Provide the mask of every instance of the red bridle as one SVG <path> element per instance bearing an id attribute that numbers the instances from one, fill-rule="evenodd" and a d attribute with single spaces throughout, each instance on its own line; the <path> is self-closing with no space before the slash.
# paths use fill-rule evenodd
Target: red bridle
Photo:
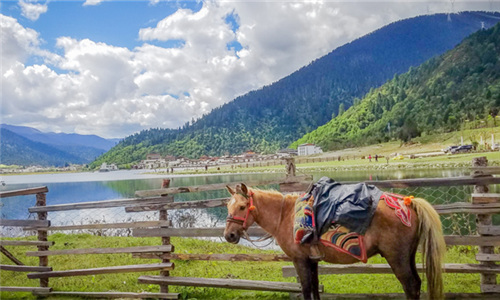
<path id="1" fill-rule="evenodd" d="M 226 220 L 227 222 L 231 222 L 242 225 L 243 229 L 245 230 L 247 229 L 246 225 L 251 211 L 255 210 L 255 207 L 253 201 L 253 197 L 254 193 L 251 191 L 249 191 L 248 195 L 240 194 L 243 196 L 248 199 L 249 199 L 249 201 L 247 205 L 247 209 L 245 217 L 233 216 L 229 213 L 228 216 Z"/>

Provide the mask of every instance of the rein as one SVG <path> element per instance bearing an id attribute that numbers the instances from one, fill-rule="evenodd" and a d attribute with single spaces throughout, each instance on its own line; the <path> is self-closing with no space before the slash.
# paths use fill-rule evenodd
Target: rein
<path id="1" fill-rule="evenodd" d="M 268 245 L 260 246 L 253 244 L 256 242 L 261 242 L 273 238 L 272 234 L 267 233 L 266 235 L 260 238 L 253 240 L 250 237 L 247 232 L 247 226 L 246 228 L 247 221 L 251 211 L 254 211 L 256 208 L 253 202 L 253 197 L 254 193 L 250 190 L 249 195 L 240 194 L 249 200 L 248 207 L 246 214 L 244 218 L 243 217 L 233 216 L 229 214 L 226 220 L 228 222 L 236 223 L 237 224 L 242 225 L 243 229 L 243 237 L 255 246 L 258 247 L 266 247 L 272 243 L 271 240 Z M 283 209 L 285 200 L 285 196 L 283 194 L 282 198 L 279 219 L 275 229 L 276 232 L 279 228 L 282 218 Z"/>

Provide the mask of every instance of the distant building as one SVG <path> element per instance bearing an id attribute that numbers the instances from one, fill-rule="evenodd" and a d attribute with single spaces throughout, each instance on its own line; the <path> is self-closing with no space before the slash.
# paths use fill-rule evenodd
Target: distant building
<path id="1" fill-rule="evenodd" d="M 166 161 L 175 161 L 176 159 L 176 157 L 171 155 L 166 155 L 165 158 Z"/>
<path id="2" fill-rule="evenodd" d="M 256 153 L 255 152 L 251 150 L 247 150 L 247 151 L 243 153 L 244 157 L 252 157 L 256 156 Z"/>
<path id="3" fill-rule="evenodd" d="M 298 151 L 298 155 L 301 156 L 316 154 L 323 153 L 322 149 L 314 144 L 306 143 L 308 144 L 303 144 L 299 145 L 297 151 Z"/>
<path id="4" fill-rule="evenodd" d="M 107 163 L 103 162 L 100 167 L 99 172 L 105 172 L 114 171 L 118 170 L 118 166 L 117 168 L 116 164 L 110 164 L 108 165 Z"/>
<path id="5" fill-rule="evenodd" d="M 151 153 L 146 156 L 146 160 L 157 160 L 161 159 L 161 155 L 157 153 Z"/>
<path id="6" fill-rule="evenodd" d="M 287 148 L 285 149 L 281 149 L 276 152 L 278 155 L 283 156 L 294 156 L 298 155 L 298 151 L 294 149 Z"/>

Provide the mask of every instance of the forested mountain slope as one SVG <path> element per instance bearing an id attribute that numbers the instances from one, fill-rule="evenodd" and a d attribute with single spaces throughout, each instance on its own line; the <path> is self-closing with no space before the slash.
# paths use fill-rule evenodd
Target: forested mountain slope
<path id="1" fill-rule="evenodd" d="M 43 143 L 32 141 L 5 128 L 0 127 L 0 135 L 2 140 L 0 144 L 0 151 L 1 155 L 0 160 L 1 164 L 10 165 L 16 165 L 27 166 L 31 165 L 50 166 L 63 166 L 70 163 L 80 164 L 85 163 L 84 159 L 64 151 Z"/>
<path id="2" fill-rule="evenodd" d="M 491 29 L 478 32 L 466 39 L 454 49 L 439 57 L 434 58 L 402 75 L 396 76 L 389 82 L 380 87 L 369 92 L 364 99 L 341 115 L 295 142 L 293 146 L 308 142 L 316 143 L 328 150 L 371 144 L 396 139 L 407 141 L 414 137 L 429 133 L 459 130 L 466 121 L 471 122 L 494 120 L 500 109 L 500 23 Z"/>
<path id="3" fill-rule="evenodd" d="M 192 124 L 188 124 L 178 129 L 149 129 L 128 137 L 94 162 L 92 166 L 98 166 L 102 162 L 124 164 L 144 159 L 147 152 L 158 152 L 162 154 L 181 155 L 194 158 L 204 155 L 238 154 L 243 151 L 251 149 L 257 152 L 271 152 L 286 146 L 306 133 L 331 120 L 332 116 L 338 114 L 339 107 L 349 108 L 356 97 L 361 97 L 373 87 L 377 87 L 398 74 L 406 72 L 411 66 L 417 66 L 434 56 L 439 55 L 459 44 L 462 39 L 484 26 L 491 27 L 498 21 L 500 13 L 467 12 L 449 16 L 445 14 L 422 16 L 393 23 L 341 47 L 273 84 L 248 93 L 214 110 Z"/>
<path id="4" fill-rule="evenodd" d="M 0 163 L 10 165 L 14 164 L 24 166 L 36 165 L 43 166 L 63 166 L 69 164 L 86 164 L 92 162 L 97 157 L 102 154 L 116 144 L 118 140 L 109 140 L 93 135 L 87 135 L 71 134 L 48 132 L 42 132 L 34 128 L 22 126 L 17 126 L 5 124 L 0 124 Z"/>

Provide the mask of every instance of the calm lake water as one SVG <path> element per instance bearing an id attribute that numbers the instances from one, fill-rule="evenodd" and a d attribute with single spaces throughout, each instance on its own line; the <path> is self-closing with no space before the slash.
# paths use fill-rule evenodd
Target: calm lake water
<path id="1" fill-rule="evenodd" d="M 219 183 L 254 181 L 284 178 L 283 174 L 270 173 L 248 174 L 213 175 L 167 175 L 145 174 L 140 171 L 117 171 L 105 173 L 80 173 L 2 176 L 1 180 L 5 182 L 6 186 L 0 186 L 0 191 L 15 190 L 33 187 L 47 186 L 49 190 L 47 197 L 47 205 L 51 205 L 117 199 L 134 198 L 135 191 L 161 188 L 163 178 L 171 178 L 171 187 L 201 185 Z M 126 213 L 123 208 L 112 208 L 107 209 L 76 211 L 50 212 L 49 217 L 53 226 L 64 225 L 96 223 L 125 222 L 145 220 L 158 220 L 157 212 L 139 213 Z M 415 178 L 450 177 L 467 175 L 469 170 L 433 170 L 355 171 L 331 172 L 318 172 L 310 174 L 316 180 L 323 176 L 328 176 L 338 181 L 358 181 Z M 205 210 L 188 210 L 170 211 L 169 215 L 172 219 L 174 227 L 187 226 L 201 227 L 210 226 L 223 226 L 227 212 L 222 208 L 214 208 Z M 35 205 L 35 195 L 0 199 L 0 216 L 4 219 L 35 219 L 34 215 L 29 215 L 28 208 Z M 222 190 L 197 193 L 188 193 L 175 195 L 175 201 L 187 201 L 227 197 L 227 192 Z M 9 228 L 10 232 L 0 231 L 1 235 L 15 236 L 22 233 Z M 271 185 L 261 188 L 279 188 Z M 125 234 L 116 230 L 114 234 Z"/>

